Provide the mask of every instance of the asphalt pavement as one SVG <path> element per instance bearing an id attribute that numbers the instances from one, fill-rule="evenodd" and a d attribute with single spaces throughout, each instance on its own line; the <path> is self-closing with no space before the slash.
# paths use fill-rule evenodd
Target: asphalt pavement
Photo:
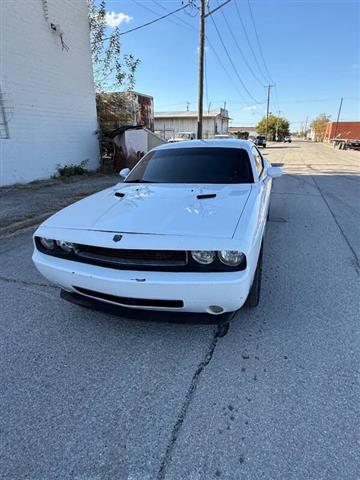
<path id="1" fill-rule="evenodd" d="M 360 297 L 360 152 L 339 151 L 324 145 L 294 142 L 290 145 L 274 144 L 264 151 L 272 163 L 282 164 L 286 174 L 274 183 L 264 251 L 264 266 L 261 303 L 256 309 L 238 311 L 225 337 L 217 326 L 158 322 L 158 314 L 148 312 L 147 321 L 121 318 L 70 304 L 59 298 L 59 289 L 49 284 L 34 268 L 31 261 L 31 230 L 0 240 L 0 440 L 0 478 L 6 480 L 210 480 L 215 479 L 358 480 L 360 469 L 359 433 Z"/>
<path id="2" fill-rule="evenodd" d="M 0 236 L 7 236 L 19 231 L 40 223 L 48 217 L 60 209 L 86 196 L 108 187 L 114 185 L 120 181 L 120 177 L 116 174 L 109 175 L 92 173 L 79 176 L 75 176 L 67 178 L 58 178 L 47 180 L 32 182 L 28 184 L 19 184 L 12 186 L 0 188 Z"/>

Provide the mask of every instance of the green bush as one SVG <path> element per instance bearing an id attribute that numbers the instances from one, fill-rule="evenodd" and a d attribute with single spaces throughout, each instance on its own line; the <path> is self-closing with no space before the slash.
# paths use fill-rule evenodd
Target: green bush
<path id="1" fill-rule="evenodd" d="M 84 160 L 78 165 L 72 165 L 74 164 L 66 165 L 63 166 L 59 165 L 57 167 L 57 174 L 54 176 L 65 178 L 77 175 L 83 175 L 89 172 L 86 168 L 85 168 L 88 162 L 88 160 Z"/>

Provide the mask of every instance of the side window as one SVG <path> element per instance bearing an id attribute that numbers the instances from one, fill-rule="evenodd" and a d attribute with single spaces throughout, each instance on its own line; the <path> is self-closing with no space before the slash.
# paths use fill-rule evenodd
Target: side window
<path id="1" fill-rule="evenodd" d="M 252 152 L 254 157 L 256 168 L 259 177 L 261 176 L 263 169 L 263 159 L 260 153 L 256 147 L 254 145 L 252 148 Z"/>

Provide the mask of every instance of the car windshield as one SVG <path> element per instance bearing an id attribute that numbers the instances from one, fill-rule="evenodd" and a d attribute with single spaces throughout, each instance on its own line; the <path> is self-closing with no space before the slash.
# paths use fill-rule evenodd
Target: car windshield
<path id="1" fill-rule="evenodd" d="M 226 184 L 253 183 L 253 176 L 249 156 L 246 150 L 240 148 L 208 147 L 203 147 L 195 148 L 183 148 L 156 150 L 150 152 L 138 163 L 125 180 L 126 183 L 187 183 L 204 184 L 208 183 L 219 184 Z"/>

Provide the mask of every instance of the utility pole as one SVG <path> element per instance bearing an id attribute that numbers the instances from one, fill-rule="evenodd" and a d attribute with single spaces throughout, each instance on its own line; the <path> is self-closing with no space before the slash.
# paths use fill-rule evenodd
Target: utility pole
<path id="1" fill-rule="evenodd" d="M 278 138 L 278 128 L 279 120 L 281 112 L 279 109 L 278 113 L 276 125 L 276 137 L 275 139 L 277 142 Z"/>
<path id="2" fill-rule="evenodd" d="M 205 14 L 205 6 L 206 0 L 200 0 L 200 6 L 199 37 L 199 52 L 198 75 L 198 111 L 197 134 L 197 138 L 202 140 L 203 114 L 203 107 L 204 75 L 204 61 L 205 39 L 205 18 L 212 14 L 218 10 L 231 1 L 232 0 L 226 0 L 221 4 L 212 10 Z"/>
<path id="3" fill-rule="evenodd" d="M 190 102 L 186 102 L 187 106 L 187 111 L 189 111 L 189 108 Z"/>
<path id="4" fill-rule="evenodd" d="M 197 139 L 202 139 L 203 115 L 203 94 L 204 72 L 204 58 L 205 36 L 205 0 L 200 0 L 200 9 L 199 40 L 199 54 L 198 77 L 198 112 L 197 135 Z"/>
<path id="5" fill-rule="evenodd" d="M 304 136 L 306 140 L 307 138 L 307 129 L 308 119 L 308 115 L 306 118 L 304 132 Z"/>
<path id="6" fill-rule="evenodd" d="M 270 96 L 270 91 L 273 86 L 274 88 L 274 85 L 270 85 L 270 84 L 266 86 L 268 88 L 267 103 L 267 107 L 266 124 L 266 132 L 265 136 L 267 141 L 268 133 L 268 120 L 269 114 Z"/>
<path id="7" fill-rule="evenodd" d="M 337 132 L 338 130 L 338 125 L 341 112 L 343 102 L 343 98 L 341 98 L 340 103 L 337 119 L 336 124 L 334 138 L 336 139 Z"/>

